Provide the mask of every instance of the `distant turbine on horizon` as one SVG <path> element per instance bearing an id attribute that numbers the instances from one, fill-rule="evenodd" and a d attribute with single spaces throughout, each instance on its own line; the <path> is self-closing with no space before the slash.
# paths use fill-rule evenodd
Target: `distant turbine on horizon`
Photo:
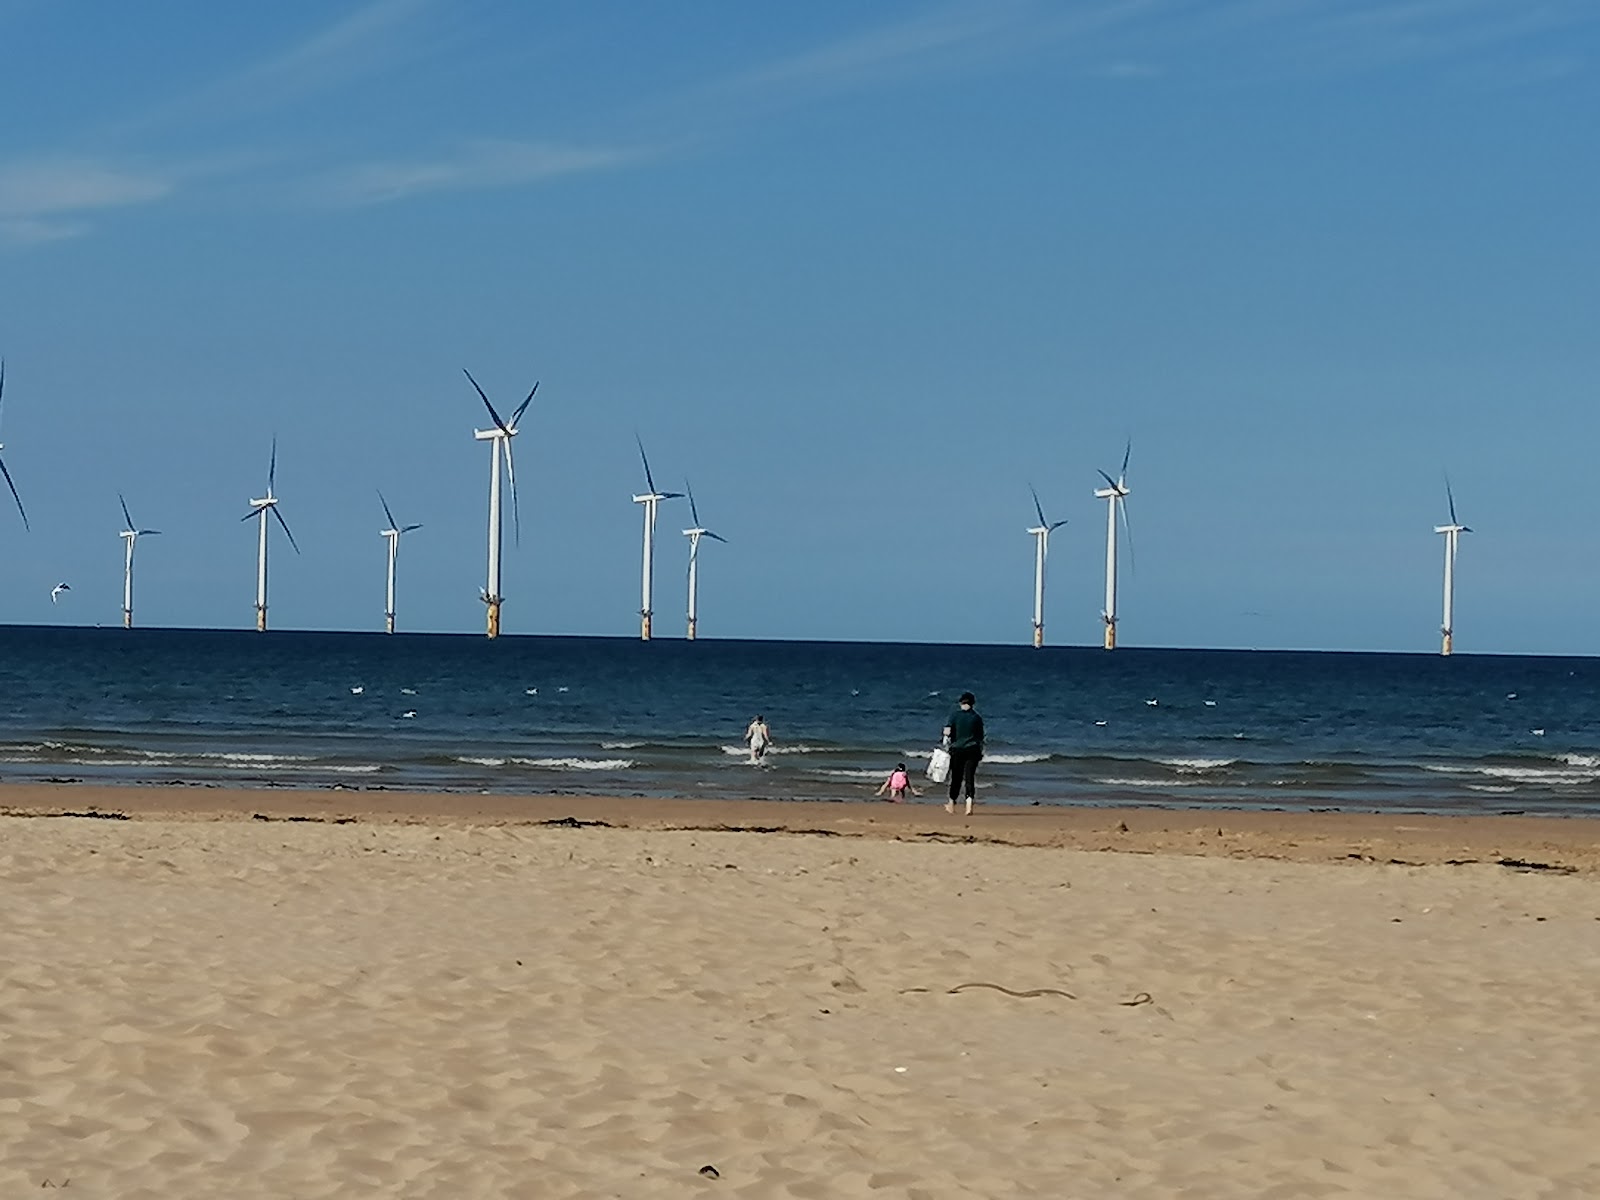
<path id="1" fill-rule="evenodd" d="M 1446 482 L 1450 524 L 1434 527 L 1434 532 L 1445 536 L 1443 599 L 1442 642 L 1441 655 L 1448 656 L 1453 653 L 1453 603 L 1455 564 L 1460 534 L 1474 531 L 1470 528 L 1460 523 L 1457 518 L 1451 486 L 1447 477 Z"/>
<path id="2" fill-rule="evenodd" d="M 399 539 L 402 534 L 422 528 L 421 523 L 398 527 L 380 489 L 378 495 L 389 525 L 379 533 L 388 541 L 387 558 L 385 620 L 385 631 L 389 634 L 395 633 L 395 590 L 396 562 Z"/>
<path id="3" fill-rule="evenodd" d="M 25 530 L 30 530 L 30 526 L 16 487 L 8 470 L 5 466 L 3 459 L 0 459 L 0 473 L 4 478 L 12 494 L 24 523 Z M 4 359 L 0 359 L 0 404 L 3 404 L 5 373 L 5 364 Z M 0 443 L 0 450 L 4 450 L 3 443 Z M 3 408 L 0 408 L 0 416 L 3 416 Z"/>
<path id="4" fill-rule="evenodd" d="M 266 632 L 267 625 L 268 513 L 276 519 L 288 538 L 297 555 L 300 551 L 291 531 L 277 506 L 279 499 L 275 494 L 276 438 L 273 437 L 267 489 L 264 498 L 249 500 L 251 510 L 240 521 L 259 520 L 258 561 L 256 597 L 256 627 L 258 632 Z"/>
<path id="5" fill-rule="evenodd" d="M 1045 570 L 1048 553 L 1049 536 L 1053 531 L 1067 523 L 1065 519 L 1052 523 L 1047 521 L 1036 491 L 1030 484 L 1030 491 L 1035 503 L 1038 525 L 1026 531 L 1036 539 L 1033 621 L 1033 647 L 1040 648 L 1044 643 L 1044 604 Z"/>
<path id="6" fill-rule="evenodd" d="M 726 539 L 703 527 L 699 518 L 692 488 L 686 479 L 686 493 L 691 508 L 692 528 L 681 531 L 689 540 L 687 630 L 687 640 L 694 641 L 697 635 L 697 562 L 699 543 L 703 536 L 726 544 Z"/>
<path id="7" fill-rule="evenodd" d="M 512 413 L 509 420 L 503 420 L 469 371 L 463 370 L 491 416 L 493 427 L 487 430 L 474 429 L 474 439 L 489 442 L 491 447 L 491 463 L 488 526 L 488 558 L 486 586 L 479 591 L 487 609 L 487 636 L 493 640 L 500 634 L 500 612 L 503 599 L 501 592 L 501 555 L 503 542 L 501 504 L 501 461 L 502 453 L 512 497 L 515 543 L 520 546 L 520 521 L 511 442 L 518 432 L 518 423 L 536 394 L 539 384 L 535 383 L 525 399 Z"/>
<path id="8" fill-rule="evenodd" d="M 135 543 L 140 536 L 161 534 L 159 530 L 151 529 L 138 529 L 133 523 L 123 496 L 119 492 L 119 502 L 125 518 L 125 528 L 118 536 L 125 541 L 125 562 L 123 600 L 123 628 L 129 629 L 133 628 L 133 570 Z"/>
<path id="9" fill-rule="evenodd" d="M 656 489 L 641 439 L 636 435 L 648 489 L 646 493 L 633 495 L 632 502 L 643 505 L 643 543 L 641 605 L 641 639 L 648 641 L 652 635 L 652 599 L 654 535 L 659 503 L 664 500 L 683 497 L 680 493 L 661 492 Z"/>
<path id="10" fill-rule="evenodd" d="M 1116 648 L 1117 600 L 1117 545 L 1119 512 L 1129 544 L 1130 558 L 1132 554 L 1131 528 L 1128 524 L 1125 501 L 1130 492 L 1126 482 L 1126 474 L 1131 452 L 1131 438 L 1125 450 L 1125 454 L 1118 477 L 1114 480 L 1104 471 L 1098 472 L 1109 486 L 1094 491 L 1094 496 L 1108 502 L 1105 603 L 1103 614 L 1104 626 L 1104 649 L 1111 650 Z"/>

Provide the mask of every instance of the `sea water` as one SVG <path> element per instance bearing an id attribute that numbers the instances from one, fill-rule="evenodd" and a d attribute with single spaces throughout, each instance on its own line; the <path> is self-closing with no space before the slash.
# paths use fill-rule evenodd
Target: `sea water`
<path id="1" fill-rule="evenodd" d="M 1600 814 L 1600 659 L 1330 653 L 761 642 L 429 635 L 7 627 L 0 630 L 0 780 L 154 783 L 865 801 L 898 761 L 919 774 L 959 693 L 974 691 L 989 735 L 979 794 L 986 803 Z M 741 734 L 757 712 L 771 725 L 776 750 L 761 766 L 750 765 Z"/>

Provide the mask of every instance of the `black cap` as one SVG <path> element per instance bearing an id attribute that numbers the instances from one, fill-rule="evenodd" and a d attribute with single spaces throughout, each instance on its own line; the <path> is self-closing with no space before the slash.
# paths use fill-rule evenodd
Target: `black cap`
<path id="1" fill-rule="evenodd" d="M 964 705 L 975 705 L 975 696 L 970 692 L 964 692 L 959 698 L 958 703 Z"/>

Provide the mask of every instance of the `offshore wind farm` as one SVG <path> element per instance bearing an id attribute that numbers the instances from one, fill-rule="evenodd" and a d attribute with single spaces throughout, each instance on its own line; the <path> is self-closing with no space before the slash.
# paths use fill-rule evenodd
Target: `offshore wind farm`
<path id="1" fill-rule="evenodd" d="M 462 371 L 492 420 L 490 429 L 473 429 L 473 440 L 490 443 L 487 578 L 479 593 L 487 611 L 487 637 L 496 639 L 501 633 L 503 531 L 502 470 L 511 498 L 514 548 L 522 546 L 520 508 L 511 444 L 538 391 L 538 382 L 505 419 L 469 371 Z M 642 514 L 639 638 L 649 642 L 654 636 L 655 538 L 661 503 L 684 498 L 689 502 L 691 526 L 681 532 L 688 539 L 686 641 L 699 639 L 699 553 L 701 538 L 727 541 L 701 524 L 693 493 L 686 481 L 684 493 L 658 490 L 641 436 L 633 436 L 647 490 L 630 495 Z M 1131 491 L 1127 476 L 1133 445 L 1129 438 L 1117 476 L 1098 471 L 1106 486 L 1093 489 L 1093 497 L 1106 503 L 1107 518 L 1104 567 L 1103 648 L 1110 652 L 1118 647 L 1119 547 L 1125 544 L 1131 562 L 1132 534 L 1126 504 Z M 279 443 L 273 435 L 264 495 L 249 500 L 250 510 L 240 520 L 256 522 L 255 629 L 267 632 L 269 519 L 275 520 L 298 557 L 301 548 L 281 511 L 276 488 Z M 1051 535 L 1068 523 L 1067 519 L 1048 521 L 1036 488 L 1029 488 L 1038 523 L 1025 531 L 1034 539 L 1031 643 L 1036 649 L 1044 647 L 1046 566 Z M 1473 531 L 1457 521 L 1453 488 L 1445 481 L 1450 523 L 1433 529 L 1445 537 L 1444 598 L 1441 654 L 1448 656 L 1454 652 L 1455 565 L 1460 533 Z M 395 633 L 396 566 L 401 535 L 422 528 L 421 522 L 400 526 L 381 490 L 377 491 L 387 524 L 380 532 L 386 543 L 382 619 L 384 632 Z M 124 544 L 122 625 L 133 628 L 133 561 L 137 538 L 161 532 L 135 527 L 123 496 L 117 493 L 126 526 L 118 533 Z M 13 482 L 13 497 L 26 529 L 26 514 Z M 0 386 L 5 381 L 0 361 Z"/>

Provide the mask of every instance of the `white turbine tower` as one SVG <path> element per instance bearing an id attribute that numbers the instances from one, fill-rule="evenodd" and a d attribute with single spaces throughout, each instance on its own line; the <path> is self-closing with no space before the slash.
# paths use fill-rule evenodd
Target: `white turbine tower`
<path id="1" fill-rule="evenodd" d="M 396 562 L 399 540 L 402 534 L 422 528 L 421 523 L 398 527 L 386 501 L 380 490 L 378 494 L 388 522 L 388 527 L 380 531 L 380 535 L 388 541 L 387 562 L 385 619 L 385 632 L 391 634 L 395 633 L 395 586 Z"/>
<path id="2" fill-rule="evenodd" d="M 13 496 L 24 524 L 25 530 L 30 528 L 21 500 L 11 476 L 2 459 L 0 459 L 0 473 L 4 478 Z M 4 360 L 0 358 L 0 402 L 3 402 L 5 375 L 5 367 Z M 0 444 L 2 450 L 4 444 Z"/>
<path id="3" fill-rule="evenodd" d="M 1458 522 L 1451 488 L 1447 478 L 1446 482 L 1450 521 L 1449 525 L 1435 526 L 1434 532 L 1445 536 L 1442 637 L 1442 655 L 1449 656 L 1453 651 L 1453 601 L 1455 564 L 1460 534 L 1473 532 L 1470 528 Z"/>
<path id="4" fill-rule="evenodd" d="M 1116 647 L 1117 599 L 1117 544 L 1119 511 L 1129 544 L 1130 558 L 1132 554 L 1131 528 L 1128 524 L 1125 503 L 1130 491 L 1126 483 L 1126 473 L 1131 451 L 1131 440 L 1127 446 L 1119 475 L 1114 481 L 1108 473 L 1100 471 L 1108 486 L 1095 491 L 1094 496 L 1108 502 L 1105 602 L 1103 613 L 1104 626 L 1104 649 L 1111 650 Z"/>
<path id="5" fill-rule="evenodd" d="M 644 494 L 637 494 L 632 497 L 633 502 L 643 506 L 643 536 L 641 626 L 641 640 L 650 640 L 652 635 L 652 590 L 654 534 L 659 503 L 666 499 L 681 498 L 682 494 L 660 492 L 656 489 L 642 442 L 636 435 L 647 483 L 648 491 Z"/>
<path id="6" fill-rule="evenodd" d="M 702 536 L 726 543 L 726 539 L 702 526 L 698 514 L 691 486 L 686 479 L 686 491 L 690 506 L 693 527 L 682 531 L 689 540 L 687 631 L 687 640 L 695 640 L 697 635 L 697 561 L 699 544 Z"/>
<path id="7" fill-rule="evenodd" d="M 1047 521 L 1036 491 L 1030 486 L 1038 518 L 1038 525 L 1026 531 L 1036 539 L 1033 623 L 1033 644 L 1035 648 L 1043 647 L 1044 627 L 1044 602 L 1045 570 L 1048 553 L 1049 536 L 1053 531 L 1067 523 L 1065 519 L 1052 523 Z"/>
<path id="8" fill-rule="evenodd" d="M 256 628 L 263 633 L 267 628 L 268 513 L 277 520 L 298 556 L 300 552 L 291 531 L 277 506 L 279 500 L 274 491 L 275 482 L 276 440 L 273 438 L 267 489 L 264 498 L 248 500 L 252 511 L 241 518 L 242 522 L 254 519 L 259 520 L 256 614 Z"/>
<path id="9" fill-rule="evenodd" d="M 502 521 L 501 516 L 501 464 L 502 453 L 512 497 L 515 543 L 520 546 L 520 520 L 511 443 L 518 431 L 518 423 L 530 404 L 539 386 L 537 381 L 526 398 L 512 413 L 509 420 L 502 420 L 485 393 L 468 371 L 463 371 L 483 401 L 493 421 L 493 429 L 473 431 L 475 439 L 490 442 L 491 460 L 488 529 L 488 560 L 486 585 L 481 591 L 481 597 L 487 608 L 487 637 L 498 638 L 500 632 L 501 580 Z"/>
<path id="10" fill-rule="evenodd" d="M 139 536 L 158 535 L 161 531 L 153 529 L 137 529 L 131 519 L 125 500 L 119 492 L 119 499 L 126 523 L 125 529 L 119 535 L 125 542 L 125 562 L 123 598 L 123 624 L 125 629 L 133 627 L 133 568 L 135 544 Z"/>

